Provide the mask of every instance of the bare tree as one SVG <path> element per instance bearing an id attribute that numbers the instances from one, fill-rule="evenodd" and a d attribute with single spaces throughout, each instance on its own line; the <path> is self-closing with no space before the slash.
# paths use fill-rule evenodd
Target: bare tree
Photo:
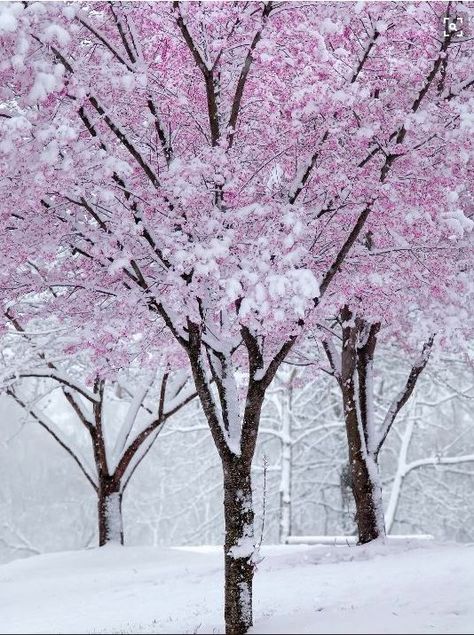
<path id="1" fill-rule="evenodd" d="M 51 361 L 52 353 L 43 348 L 45 344 L 38 341 L 36 334 L 25 330 L 17 319 L 10 316 L 10 321 L 16 332 L 28 346 L 28 355 L 19 368 L 17 360 L 13 373 L 7 367 L 3 380 L 5 393 L 28 413 L 70 457 L 94 491 L 97 497 L 97 514 L 100 546 L 112 541 L 123 544 L 122 500 L 124 492 L 135 472 L 162 430 L 165 422 L 180 411 L 197 396 L 191 388 L 186 374 L 163 372 L 158 376 L 156 372 L 122 373 L 113 382 L 97 377 L 89 385 L 85 380 L 89 371 L 86 363 L 77 357 L 60 363 Z M 77 445 L 77 438 L 68 438 L 55 418 L 55 413 L 48 414 L 47 401 L 54 392 L 56 399 L 55 412 L 65 410 L 75 425 L 85 431 L 90 443 L 90 457 L 84 456 Z M 27 378 L 35 378 L 40 381 L 33 396 Z"/>

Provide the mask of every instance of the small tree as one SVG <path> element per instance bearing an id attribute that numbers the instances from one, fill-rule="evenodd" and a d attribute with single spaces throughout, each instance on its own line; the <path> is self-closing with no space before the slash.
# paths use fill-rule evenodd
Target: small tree
<path id="1" fill-rule="evenodd" d="M 305 495 L 298 501 L 298 492 L 295 497 L 294 488 L 301 494 L 306 488 L 302 483 L 308 483 L 308 473 L 317 464 L 327 475 L 339 457 L 335 455 L 330 457 L 325 453 L 319 454 L 320 446 L 329 438 L 339 434 L 344 425 L 337 415 L 333 420 L 328 418 L 334 407 L 338 408 L 337 395 L 332 395 L 331 386 L 309 372 L 298 373 L 298 366 L 289 361 L 280 370 L 271 388 L 267 394 L 267 402 L 263 412 L 260 433 L 261 437 L 260 454 L 265 453 L 275 454 L 278 458 L 276 463 L 268 468 L 270 474 L 275 473 L 278 477 L 278 533 L 279 541 L 284 544 L 292 534 L 294 526 L 293 519 L 295 507 L 308 505 Z M 276 452 L 271 451 L 276 440 Z M 315 401 L 315 391 L 318 397 Z M 336 449 L 341 445 L 336 443 Z M 313 488 L 318 486 L 313 482 Z"/>
<path id="2" fill-rule="evenodd" d="M 419 386 L 406 416 L 403 429 L 399 432 L 400 444 L 393 478 L 386 508 L 385 521 L 387 531 L 391 530 L 398 519 L 397 512 L 403 497 L 403 487 L 409 476 L 420 470 L 429 473 L 429 468 L 446 471 L 460 469 L 461 465 L 474 463 L 474 453 L 468 449 L 472 447 L 472 425 L 467 427 L 460 426 L 460 414 L 465 410 L 470 411 L 474 387 L 472 383 L 466 385 L 465 381 L 473 371 L 464 367 L 461 359 L 462 372 L 451 373 L 461 384 L 453 387 L 444 377 L 441 381 L 431 376 L 431 400 L 423 393 Z M 416 450 L 415 439 L 420 430 L 426 435 L 428 430 L 436 425 L 438 419 L 440 423 L 442 444 L 424 445 L 420 457 L 420 449 Z M 437 360 L 442 370 L 453 365 L 453 360 L 446 361 L 441 358 Z M 448 423 L 447 408 L 451 404 L 453 420 Z M 418 455 L 415 459 L 412 454 Z"/>
<path id="3" fill-rule="evenodd" d="M 189 389 L 188 378 L 182 373 L 171 375 L 164 371 L 159 378 L 156 372 L 123 372 L 113 381 L 97 377 L 88 382 L 87 377 L 90 371 L 83 356 L 70 356 L 60 363 L 51 361 L 56 357 L 61 333 L 59 328 L 44 332 L 47 339 L 38 332 L 32 334 L 21 326 L 19 320 L 10 315 L 10 321 L 23 341 L 22 352 L 25 361 L 18 359 L 18 348 L 14 346 L 13 368 L 4 369 L 5 392 L 34 419 L 71 457 L 97 495 L 97 510 L 99 545 L 114 541 L 123 544 L 122 497 L 136 470 L 156 440 L 167 420 L 176 414 L 196 397 L 196 393 Z M 77 430 L 76 436 L 65 435 L 59 423 L 55 421 L 55 413 L 65 411 Z M 90 450 L 84 456 L 78 438 L 81 427 L 90 440 Z M 26 378 L 38 378 L 39 382 L 33 395 Z M 54 406 L 50 415 L 47 401 L 53 399 Z"/>

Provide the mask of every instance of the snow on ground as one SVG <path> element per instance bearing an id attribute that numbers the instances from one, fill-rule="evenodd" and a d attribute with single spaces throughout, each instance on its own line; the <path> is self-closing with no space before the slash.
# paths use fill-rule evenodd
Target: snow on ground
<path id="1" fill-rule="evenodd" d="M 255 582 L 255 633 L 472 633 L 474 625 L 474 545 L 404 543 L 366 547 L 316 546 L 270 546 L 263 549 L 264 560 L 259 566 Z M 0 567 L 0 633 L 221 633 L 223 628 L 222 611 L 222 557 L 220 549 L 213 547 L 162 549 L 112 546 L 100 549 L 44 555 L 16 561 Z"/>

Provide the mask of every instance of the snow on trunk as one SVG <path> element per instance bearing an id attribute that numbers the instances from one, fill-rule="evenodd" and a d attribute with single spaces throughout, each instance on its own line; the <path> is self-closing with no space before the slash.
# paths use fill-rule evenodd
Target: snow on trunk
<path id="1" fill-rule="evenodd" d="M 118 464 L 127 444 L 129 438 L 145 399 L 153 383 L 154 377 L 153 375 L 144 384 L 137 389 L 129 405 L 126 415 L 120 428 L 117 436 L 112 454 L 112 458 L 111 469 L 115 469 Z"/>
<path id="2" fill-rule="evenodd" d="M 255 541 L 254 534 L 254 515 L 251 482 L 250 466 L 236 458 L 224 464 L 224 495 L 225 541 L 224 549 L 225 559 L 225 618 L 227 635 L 245 634 L 252 625 L 252 592 L 254 568 Z"/>
<path id="3" fill-rule="evenodd" d="M 371 374 L 371 366 L 375 341 L 364 337 L 363 341 L 359 340 L 358 325 L 348 325 L 345 329 L 345 341 L 342 354 L 342 379 L 341 384 L 344 406 L 344 413 L 348 443 L 351 484 L 356 506 L 356 517 L 360 543 L 363 544 L 385 536 L 385 532 L 381 480 L 376 455 L 376 444 L 373 420 L 373 390 Z"/>
<path id="4" fill-rule="evenodd" d="M 365 402 L 366 406 L 365 419 L 365 433 L 367 441 L 367 450 L 368 454 L 374 456 L 377 448 L 377 437 L 374 416 L 374 399 L 373 360 L 369 359 L 366 364 L 365 391 Z"/>
<path id="5" fill-rule="evenodd" d="M 363 521 L 362 525 L 373 527 L 367 540 L 360 538 L 360 542 L 365 542 L 385 536 L 385 530 L 382 487 L 380 472 L 376 456 L 377 439 L 374 423 L 373 362 L 371 356 L 359 360 L 359 370 L 364 376 L 363 382 L 356 376 L 354 384 L 356 390 L 357 416 L 359 423 L 358 428 L 361 435 L 362 459 L 365 461 L 368 481 L 365 487 L 367 491 L 367 501 L 361 514 L 368 510 L 369 517 Z M 365 405 L 364 412 L 360 407 L 362 401 Z"/>
<path id="6" fill-rule="evenodd" d="M 380 470 L 377 462 L 372 454 L 368 454 L 366 459 L 369 483 L 368 492 L 368 503 L 370 510 L 370 522 L 372 527 L 373 525 L 376 531 L 372 531 L 372 535 L 365 539 L 360 538 L 361 543 L 380 538 L 384 538 L 386 533 L 384 517 L 383 496 Z M 374 519 L 372 522 L 372 515 Z"/>
<path id="7" fill-rule="evenodd" d="M 366 373 L 366 381 L 361 382 L 356 369 L 353 382 L 355 406 L 353 416 L 355 420 L 355 426 L 350 417 L 350 425 L 354 426 L 353 436 L 359 436 L 356 445 L 357 449 L 351 457 L 351 465 L 352 487 L 355 499 L 357 512 L 357 522 L 359 534 L 359 542 L 363 544 L 385 536 L 384 516 L 381 477 L 375 454 L 376 443 L 374 438 L 375 432 L 371 418 L 373 411 L 373 394 L 370 370 L 371 363 L 369 362 L 364 369 Z M 364 410 L 360 409 L 363 400 L 365 406 Z M 363 396 L 360 391 L 364 391 Z"/>
<path id="8" fill-rule="evenodd" d="M 107 486 L 99 495 L 98 507 L 99 519 L 99 545 L 101 546 L 110 543 L 124 544 L 123 529 L 122 506 L 122 493 L 116 490 L 108 491 Z"/>
<path id="9" fill-rule="evenodd" d="M 220 396 L 222 415 L 222 426 L 223 432 L 230 450 L 234 455 L 239 455 L 241 451 L 242 420 L 238 392 L 238 388 L 233 365 L 230 345 L 220 342 L 220 349 L 218 356 L 215 352 L 209 357 L 212 361 L 212 366 L 220 384 Z"/>

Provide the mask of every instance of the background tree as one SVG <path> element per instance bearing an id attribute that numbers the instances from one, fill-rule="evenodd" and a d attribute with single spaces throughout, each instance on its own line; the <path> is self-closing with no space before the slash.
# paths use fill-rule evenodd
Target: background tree
<path id="1" fill-rule="evenodd" d="M 131 478 L 162 430 L 165 422 L 180 411 L 197 396 L 189 386 L 188 377 L 182 373 L 175 374 L 140 371 L 122 371 L 114 381 L 103 379 L 94 374 L 90 378 L 90 362 L 84 354 L 60 358 L 59 351 L 72 343 L 63 326 L 32 332 L 24 329 L 18 319 L 9 315 L 9 321 L 15 332 L 3 338 L 5 366 L 3 370 L 5 391 L 72 459 L 96 494 L 99 546 L 112 542 L 123 544 L 122 498 Z M 84 452 L 77 438 L 76 428 L 82 429 L 89 441 L 89 448 Z M 28 378 L 37 378 L 34 387 Z"/>
<path id="2" fill-rule="evenodd" d="M 414 362 L 404 385 L 394 398 L 385 415 L 381 426 L 377 429 L 374 419 L 374 385 L 373 364 L 380 323 L 370 323 L 355 317 L 347 307 L 341 314 L 342 326 L 341 332 L 340 353 L 336 351 L 334 343 L 326 333 L 323 345 L 333 372 L 341 391 L 349 454 L 349 480 L 357 510 L 356 515 L 360 544 L 385 536 L 385 529 L 382 490 L 378 465 L 379 454 L 400 411 L 405 405 L 412 394 L 420 375 L 427 365 L 433 342 L 433 336 L 426 342 L 418 359 Z"/>
<path id="3" fill-rule="evenodd" d="M 405 427 L 412 418 L 416 418 L 406 462 L 467 455 L 473 452 L 472 369 L 458 357 L 434 352 L 427 369 L 422 375 L 407 407 L 402 410 L 381 451 L 379 461 L 386 508 L 386 529 L 391 534 L 433 534 L 437 540 L 473 541 L 474 472 L 472 463 L 421 466 L 408 473 L 399 491 L 394 520 L 390 528 L 388 513 L 392 487 L 400 464 Z M 0 561 L 51 551 L 79 549 L 97 542 L 97 507 L 90 486 L 65 451 L 6 394 L 0 396 Z M 123 507 L 124 529 L 127 545 L 186 546 L 221 544 L 223 535 L 221 467 L 197 399 L 176 417 L 171 418 L 126 488 Z M 347 443 L 341 409 L 340 388 L 331 376 L 317 376 L 308 368 L 297 367 L 292 410 L 292 437 L 295 442 L 292 447 L 291 510 L 293 536 L 335 536 L 356 534 L 355 507 L 351 491 L 340 482 L 347 463 Z M 281 465 L 280 419 L 275 403 L 281 395 L 281 385 L 277 377 L 262 412 L 262 421 L 253 468 L 253 481 L 257 529 L 261 525 L 263 454 L 268 462 L 264 545 L 279 542 Z M 406 353 L 381 341 L 375 375 L 375 420 L 378 425 L 410 370 Z M 63 430 L 73 436 L 74 447 L 82 450 L 81 457 L 89 451 L 88 441 L 74 421 L 69 422 L 67 407 L 53 411 Z"/>

